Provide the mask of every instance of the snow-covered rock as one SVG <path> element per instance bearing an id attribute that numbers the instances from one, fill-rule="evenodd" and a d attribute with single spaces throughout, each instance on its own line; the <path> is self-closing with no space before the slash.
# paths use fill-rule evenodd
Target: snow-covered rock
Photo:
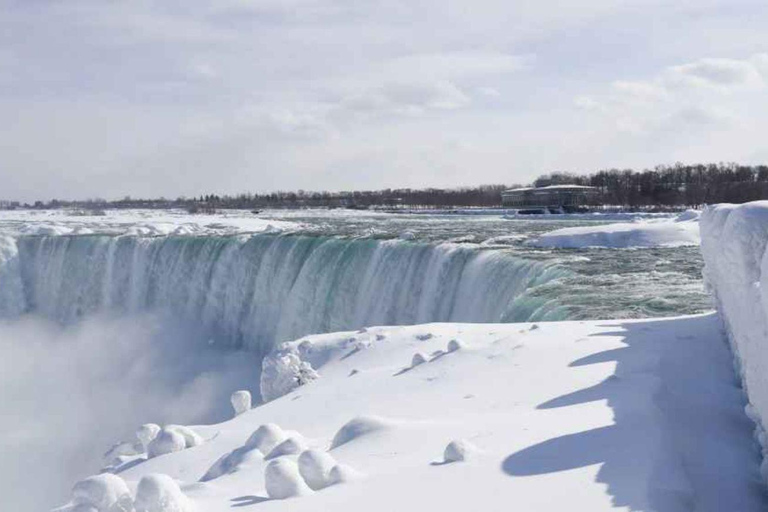
<path id="1" fill-rule="evenodd" d="M 332 468 L 329 474 L 329 485 L 336 485 L 354 481 L 361 478 L 361 474 L 348 465 L 338 464 Z"/>
<path id="2" fill-rule="evenodd" d="M 193 508 L 191 501 L 184 495 L 176 481 L 169 476 L 164 474 L 151 474 L 143 477 L 139 482 L 136 493 L 135 508 L 136 512 L 192 512 Z"/>
<path id="3" fill-rule="evenodd" d="M 314 490 L 319 490 L 324 488 L 331 484 L 330 475 L 331 471 L 337 463 L 332 456 L 326 452 L 312 449 L 303 451 L 298 459 L 299 470 L 302 477 L 310 488 Z"/>
<path id="4" fill-rule="evenodd" d="M 252 404 L 252 400 L 251 393 L 246 390 L 238 390 L 231 394 L 230 400 L 236 416 L 241 414 L 251 409 Z"/>
<path id="5" fill-rule="evenodd" d="M 458 351 L 464 348 L 466 346 L 465 345 L 461 340 L 457 339 L 452 339 L 448 342 L 447 346 L 447 350 L 449 353 Z"/>
<path id="6" fill-rule="evenodd" d="M 265 481 L 266 490 L 270 498 L 280 500 L 303 495 L 311 493 L 311 490 L 304 481 L 300 474 L 297 464 L 291 460 L 284 458 L 270 461 L 266 468 L 264 477 Z"/>
<path id="7" fill-rule="evenodd" d="M 121 477 L 108 473 L 92 476 L 80 481 L 72 489 L 72 504 L 86 511 L 90 507 L 99 512 L 131 512 L 133 508 L 133 501 L 127 485 Z"/>

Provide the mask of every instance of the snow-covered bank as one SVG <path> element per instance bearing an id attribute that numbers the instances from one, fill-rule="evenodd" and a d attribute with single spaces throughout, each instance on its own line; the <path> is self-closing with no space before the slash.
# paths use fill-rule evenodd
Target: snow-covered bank
<path id="1" fill-rule="evenodd" d="M 752 406 L 750 410 L 759 423 L 758 436 L 768 456 L 768 439 L 763 429 L 768 421 L 768 250 L 768 200 L 740 205 L 724 204 L 707 208 L 701 218 L 702 240 L 702 250 L 705 262 L 705 279 L 715 298 L 718 310 L 725 324 L 736 356 L 739 369 Z M 768 463 L 764 463 L 764 474 L 768 479 Z"/>
<path id="2" fill-rule="evenodd" d="M 530 242 L 530 245 L 538 247 L 574 248 L 593 247 L 626 248 L 674 247 L 700 244 L 699 225 L 699 212 L 689 211 L 671 219 L 653 220 L 639 220 L 635 222 L 564 228 L 547 233 Z"/>
<path id="3" fill-rule="evenodd" d="M 264 385 L 278 398 L 218 425 L 191 427 L 203 440 L 202 445 L 151 458 L 128 456 L 116 471 L 143 509 L 161 494 L 181 509 L 214 512 L 245 506 L 264 511 L 519 510 L 635 510 L 720 512 L 765 510 L 766 503 L 751 435 L 752 425 L 743 412 L 745 403 L 714 315 L 661 320 L 578 322 L 534 324 L 438 324 L 383 328 L 305 337 L 285 345 L 265 360 Z M 116 483 L 111 489 L 116 497 L 125 489 Z M 171 476 L 177 484 L 156 474 Z"/>
<path id="4" fill-rule="evenodd" d="M 182 210 L 108 210 L 97 214 L 93 212 L 66 210 L 0 210 L 0 234 L 15 235 L 71 235 L 94 234 L 152 236 L 175 235 L 230 235 L 235 234 L 289 231 L 299 229 L 301 224 L 288 221 L 261 218 L 247 211 L 241 210 L 231 210 L 216 214 L 200 214 L 192 215 Z"/>

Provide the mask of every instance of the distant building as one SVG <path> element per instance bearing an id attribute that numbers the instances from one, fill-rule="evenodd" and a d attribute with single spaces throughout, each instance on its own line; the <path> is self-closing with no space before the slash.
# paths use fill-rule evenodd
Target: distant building
<path id="1" fill-rule="evenodd" d="M 533 212 L 570 212 L 584 210 L 591 206 L 599 204 L 599 190 L 594 187 L 575 185 L 553 185 L 551 186 L 510 189 L 502 192 L 502 201 L 504 206 Z"/>

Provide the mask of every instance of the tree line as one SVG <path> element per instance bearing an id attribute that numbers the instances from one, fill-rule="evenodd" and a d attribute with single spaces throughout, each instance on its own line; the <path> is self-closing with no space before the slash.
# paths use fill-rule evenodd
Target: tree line
<path id="1" fill-rule="evenodd" d="M 600 203 L 629 208 L 642 207 L 692 207 L 721 202 L 739 203 L 768 198 L 768 165 L 743 165 L 732 163 L 700 164 L 677 164 L 643 170 L 621 169 L 608 169 L 586 174 L 560 171 L 540 176 L 530 185 L 537 186 L 572 184 L 596 187 L 600 193 Z M 137 199 L 129 197 L 111 201 L 96 199 L 84 201 L 69 201 L 55 200 L 23 206 L 42 208 L 80 208 L 93 211 L 112 208 L 124 209 L 133 208 L 184 208 L 192 213 L 209 212 L 224 209 L 303 208 L 402 209 L 473 207 L 498 207 L 502 205 L 501 192 L 521 185 L 492 184 L 471 187 L 418 189 L 410 188 L 336 192 L 320 191 L 279 191 L 267 193 L 245 193 L 233 195 L 208 194 L 190 198 L 184 197 L 173 199 Z"/>

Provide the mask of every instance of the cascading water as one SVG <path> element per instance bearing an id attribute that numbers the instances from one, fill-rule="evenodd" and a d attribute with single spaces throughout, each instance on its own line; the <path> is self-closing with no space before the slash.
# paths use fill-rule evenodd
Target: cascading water
<path id="1" fill-rule="evenodd" d="M 22 310 L 40 314 L 66 324 L 93 312 L 167 312 L 200 328 L 209 337 L 233 347 L 245 347 L 264 354 L 276 343 L 307 334 L 359 328 L 368 325 L 399 325 L 438 321 L 505 322 L 564 318 L 564 309 L 557 304 L 527 295 L 527 291 L 567 273 L 559 267 L 517 258 L 506 252 L 452 244 L 433 245 L 395 240 L 350 239 L 291 235 L 259 235 L 248 237 L 121 237 L 95 236 L 23 236 L 16 239 L 15 247 L 5 246 L 0 271 L 0 314 L 11 316 Z"/>

